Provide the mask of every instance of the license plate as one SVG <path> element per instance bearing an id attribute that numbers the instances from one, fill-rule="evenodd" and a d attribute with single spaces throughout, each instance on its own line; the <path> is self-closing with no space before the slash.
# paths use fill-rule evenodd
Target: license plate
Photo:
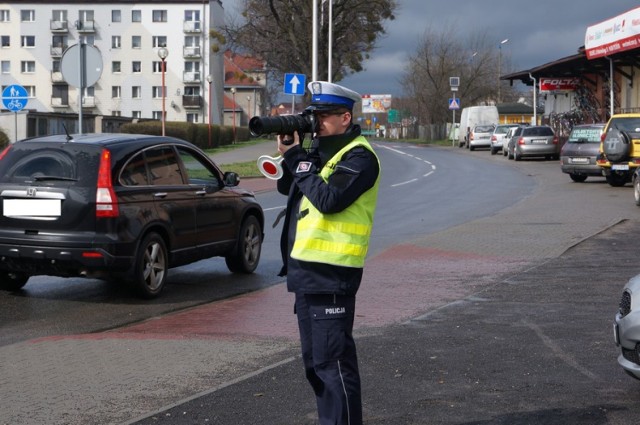
<path id="1" fill-rule="evenodd" d="M 532 138 L 531 143 L 538 144 L 545 144 L 547 143 L 547 139 L 533 139 Z"/>
<path id="2" fill-rule="evenodd" d="M 614 340 L 616 345 L 620 345 L 619 331 L 618 324 L 614 322 L 613 324 Z"/>
<path id="3" fill-rule="evenodd" d="M 612 170 L 629 170 L 629 165 L 627 164 L 613 164 L 611 167 Z"/>
<path id="4" fill-rule="evenodd" d="M 61 214 L 61 200 L 57 199 L 3 199 L 3 215 L 9 217 L 59 217 Z"/>
<path id="5" fill-rule="evenodd" d="M 587 164 L 589 163 L 589 159 L 587 158 L 570 158 L 570 163 L 575 164 Z"/>

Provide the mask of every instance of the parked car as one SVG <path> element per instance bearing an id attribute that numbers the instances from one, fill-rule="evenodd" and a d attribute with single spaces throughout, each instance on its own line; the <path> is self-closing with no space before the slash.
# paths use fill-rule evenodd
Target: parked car
<path id="1" fill-rule="evenodd" d="M 596 161 L 599 154 L 600 143 L 605 124 L 601 123 L 598 124 L 586 124 L 574 126 L 565 144 L 562 146 L 560 154 L 561 170 L 565 173 L 575 182 L 583 182 L 590 176 L 603 176 L 601 167 L 598 166 Z"/>
<path id="2" fill-rule="evenodd" d="M 509 142 L 509 154 L 517 161 L 525 157 L 538 157 L 543 156 L 549 159 L 559 159 L 560 147 L 558 138 L 549 126 L 544 125 L 542 126 L 524 126 L 517 129 L 516 132 Z"/>
<path id="3" fill-rule="evenodd" d="M 252 273 L 260 260 L 264 221 L 263 212 L 252 193 L 235 187 L 240 179 L 234 172 L 223 173 L 204 152 L 188 142 L 168 137 L 125 134 L 85 134 L 72 136 L 58 135 L 27 139 L 8 146 L 0 156 L 0 288 L 18 291 L 33 275 L 75 276 L 130 281 L 143 298 L 157 297 L 165 286 L 169 268 L 216 256 L 224 257 L 230 272 Z"/>
<path id="4" fill-rule="evenodd" d="M 491 147 L 491 136 L 495 127 L 493 124 L 483 124 L 481 125 L 477 125 L 473 127 L 469 136 L 469 142 L 468 147 L 472 152 L 475 148 L 482 147 Z"/>
<path id="5" fill-rule="evenodd" d="M 507 140 L 506 137 L 510 129 L 514 128 L 519 126 L 519 124 L 501 124 L 496 126 L 492 134 L 490 139 L 491 143 L 490 150 L 491 148 L 491 155 L 494 155 L 503 150 L 506 145 L 505 141 Z"/>
<path id="6" fill-rule="evenodd" d="M 640 275 L 636 275 L 629 280 L 624 287 L 618 311 L 615 316 L 613 327 L 615 344 L 620 348 L 620 354 L 618 357 L 618 362 L 625 372 L 636 379 L 640 379 Z"/>
<path id="7" fill-rule="evenodd" d="M 617 114 L 612 116 L 605 127 L 600 146 L 600 151 L 603 155 L 598 159 L 597 163 L 602 169 L 607 181 L 611 186 L 616 187 L 622 186 L 631 181 L 635 170 L 640 165 L 640 149 L 636 148 L 635 143 L 640 144 L 640 113 L 634 113 L 632 114 Z"/>
<path id="8" fill-rule="evenodd" d="M 506 136 L 505 135 L 506 148 L 507 149 L 503 148 L 503 154 L 509 158 L 507 159 L 514 159 L 513 152 L 514 144 L 516 139 L 515 138 L 520 136 L 521 133 L 524 126 L 519 126 L 510 129 Z"/>

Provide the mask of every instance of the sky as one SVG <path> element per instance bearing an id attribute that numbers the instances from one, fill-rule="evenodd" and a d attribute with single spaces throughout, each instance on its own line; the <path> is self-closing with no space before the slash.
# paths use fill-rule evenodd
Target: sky
<path id="1" fill-rule="evenodd" d="M 406 95 L 400 81 L 408 58 L 416 52 L 420 40 L 427 29 L 435 30 L 455 28 L 463 41 L 468 35 L 486 31 L 490 40 L 495 40 L 497 50 L 501 40 L 510 39 L 502 48 L 503 58 L 509 58 L 513 72 L 527 70 L 577 53 L 577 49 L 583 45 L 587 27 L 613 17 L 640 6 L 640 1 L 636 0 L 459 0 L 452 1 L 437 0 L 399 0 L 394 20 L 385 22 L 386 34 L 379 38 L 375 49 L 363 64 L 365 70 L 338 82 L 362 94 L 391 94 L 395 97 Z M 233 13 L 242 0 L 224 0 L 223 4 L 227 13 Z"/>

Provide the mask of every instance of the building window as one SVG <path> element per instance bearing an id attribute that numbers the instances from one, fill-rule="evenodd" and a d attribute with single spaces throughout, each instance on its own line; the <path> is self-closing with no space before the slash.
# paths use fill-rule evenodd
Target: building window
<path id="1" fill-rule="evenodd" d="M 121 86 L 112 86 L 112 98 L 119 99 L 117 98 L 121 98 Z"/>
<path id="2" fill-rule="evenodd" d="M 112 73 L 120 73 L 121 71 L 121 62 L 119 61 L 112 61 Z"/>
<path id="3" fill-rule="evenodd" d="M 199 121 L 199 114 L 195 113 L 187 113 L 186 116 L 186 121 L 192 123 L 198 123 Z"/>
<path id="4" fill-rule="evenodd" d="M 132 36 L 132 41 L 131 41 L 133 50 L 134 49 L 140 49 L 141 47 L 141 36 L 137 35 L 133 35 L 135 36 Z"/>
<path id="5" fill-rule="evenodd" d="M 141 71 L 141 62 L 139 61 L 133 61 L 132 64 L 132 72 L 135 73 L 140 73 Z"/>
<path id="6" fill-rule="evenodd" d="M 21 72 L 24 73 L 34 73 L 35 71 L 35 61 L 21 61 Z"/>
<path id="7" fill-rule="evenodd" d="M 117 110 L 113 110 L 111 115 L 113 116 L 120 117 L 121 115 L 121 111 Z"/>
<path id="8" fill-rule="evenodd" d="M 31 98 L 35 98 L 36 96 L 36 87 L 34 86 L 24 86 L 24 88 L 27 93 L 27 97 Z"/>
<path id="9" fill-rule="evenodd" d="M 132 22 L 141 22 L 142 18 L 141 17 L 141 10 L 132 10 L 131 14 L 131 18 Z"/>
<path id="10" fill-rule="evenodd" d="M 152 13 L 152 18 L 153 22 L 167 22 L 167 11 L 165 10 L 153 10 Z"/>
<path id="11" fill-rule="evenodd" d="M 132 111 L 131 115 L 133 119 L 134 118 L 138 118 L 138 119 L 142 117 L 141 112 L 142 111 Z"/>
<path id="12" fill-rule="evenodd" d="M 153 48 L 164 47 L 168 46 L 167 45 L 167 37 L 165 36 L 153 36 L 152 40 Z"/>
<path id="13" fill-rule="evenodd" d="M 132 98 L 137 98 L 135 99 L 141 98 L 141 86 L 132 86 Z"/>
<path id="14" fill-rule="evenodd" d="M 84 43 L 88 45 L 94 46 L 95 44 L 95 36 L 93 35 L 84 35 L 79 38 L 81 43 Z"/>
<path id="15" fill-rule="evenodd" d="M 112 48 L 118 49 L 121 48 L 121 36 L 112 36 Z"/>
<path id="16" fill-rule="evenodd" d="M 6 35 L 2 35 L 1 37 L 0 35 L 0 43 L 1 47 L 10 47 L 10 36 Z"/>
<path id="17" fill-rule="evenodd" d="M 10 22 L 10 10 L 6 9 L 1 9 L 0 12 L 0 22 Z"/>
<path id="18" fill-rule="evenodd" d="M 158 98 L 162 98 L 162 86 L 153 86 L 152 89 L 152 97 L 157 99 Z"/>
<path id="19" fill-rule="evenodd" d="M 35 36 L 21 36 L 21 47 L 27 47 L 32 48 L 30 47 L 35 47 Z"/>
<path id="20" fill-rule="evenodd" d="M 4 60 L 0 62 L 0 72 L 4 74 L 9 74 L 10 72 L 10 61 L 6 60 Z"/>
<path id="21" fill-rule="evenodd" d="M 53 60 L 52 63 L 52 72 L 61 72 L 61 60 Z"/>
<path id="22" fill-rule="evenodd" d="M 35 20 L 35 10 L 21 10 L 21 22 L 34 22 Z"/>
<path id="23" fill-rule="evenodd" d="M 114 22 L 121 22 L 121 10 L 112 10 L 111 15 L 111 21 Z"/>
<path id="24" fill-rule="evenodd" d="M 184 89 L 184 95 L 187 96 L 199 96 L 200 94 L 200 87 L 196 86 L 185 86 Z"/>
<path id="25" fill-rule="evenodd" d="M 153 64 L 153 72 L 156 73 L 161 73 L 162 71 L 162 61 L 154 61 Z"/>
<path id="26" fill-rule="evenodd" d="M 152 114 L 152 118 L 156 120 L 161 120 L 162 118 L 162 111 L 153 111 Z"/>

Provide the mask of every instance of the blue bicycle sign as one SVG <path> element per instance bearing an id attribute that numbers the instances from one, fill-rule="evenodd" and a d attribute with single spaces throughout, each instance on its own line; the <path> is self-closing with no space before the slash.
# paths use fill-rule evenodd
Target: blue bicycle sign
<path id="1" fill-rule="evenodd" d="M 2 93 L 2 99 L 4 107 L 9 110 L 13 112 L 17 112 L 23 109 L 26 105 L 28 101 L 28 94 L 25 88 L 19 85 L 10 85 L 5 88 Z"/>

